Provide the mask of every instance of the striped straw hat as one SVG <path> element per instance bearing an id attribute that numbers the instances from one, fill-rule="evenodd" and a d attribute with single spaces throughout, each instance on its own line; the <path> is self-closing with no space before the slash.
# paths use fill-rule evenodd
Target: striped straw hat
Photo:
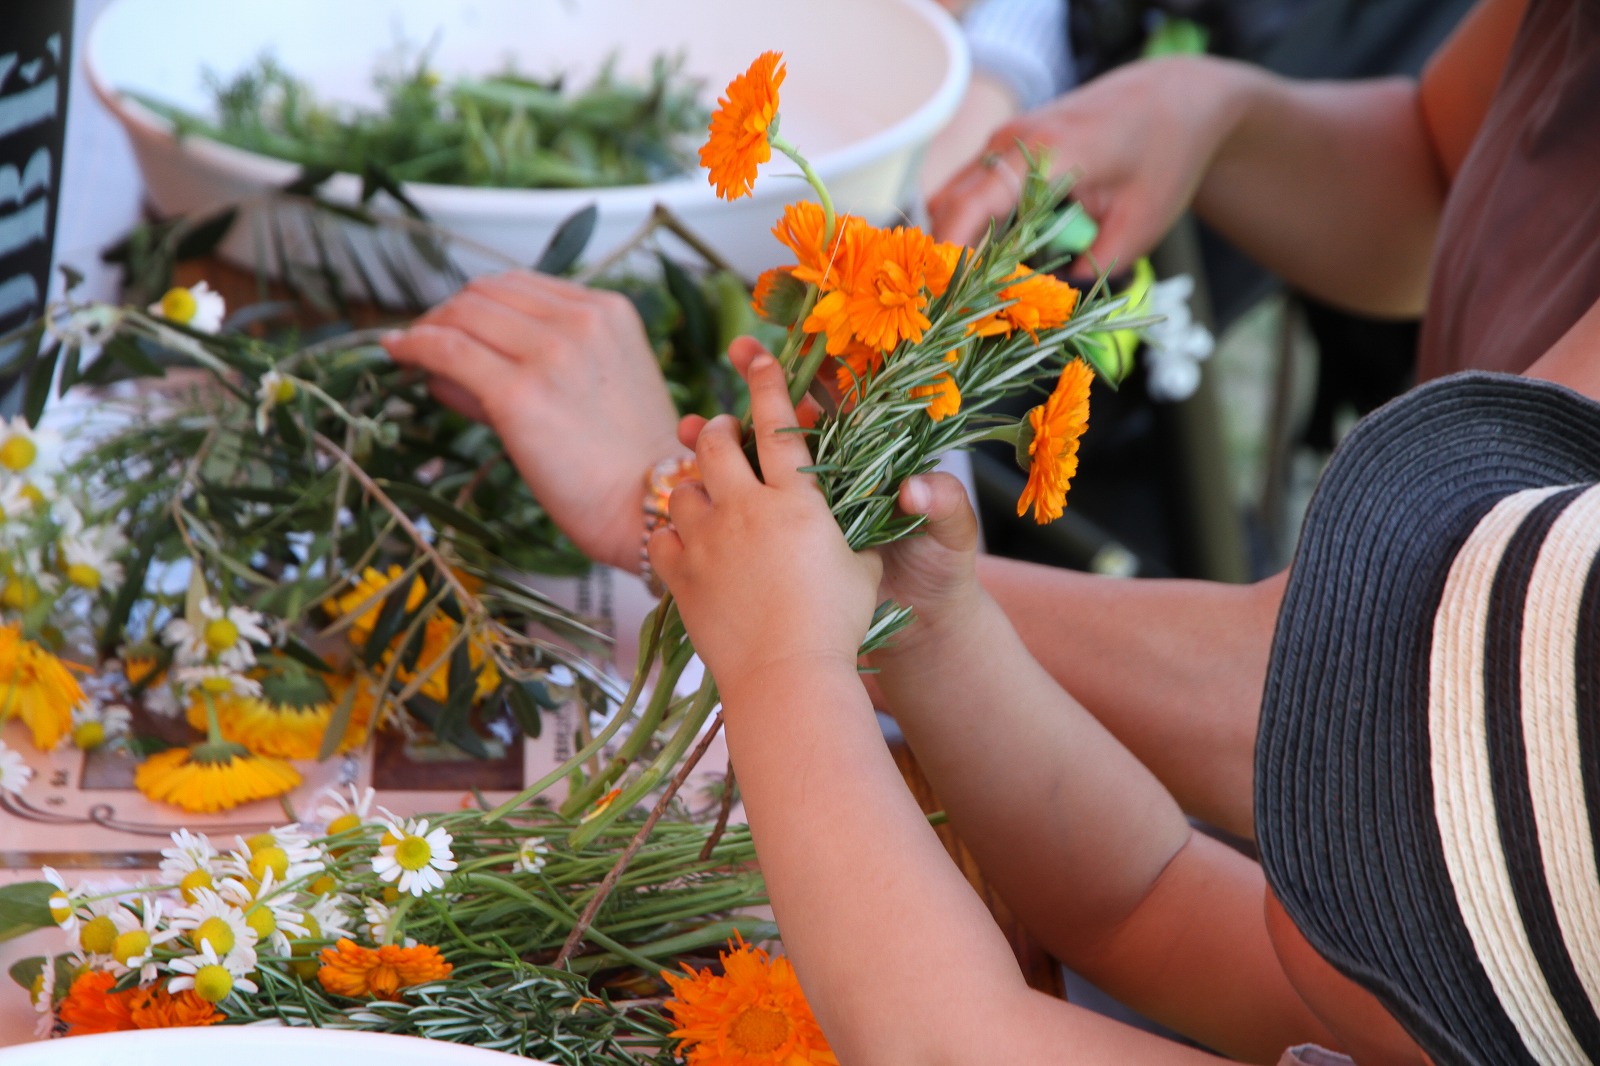
<path id="1" fill-rule="evenodd" d="M 1264 696 L 1257 756 L 1256 821 L 1263 864 L 1273 890 L 1306 939 L 1337 968 L 1375 994 L 1438 1064 L 1600 1063 L 1600 474 L 1600 404 L 1547 382 L 1467 373 L 1424 385 L 1366 418 L 1340 446 L 1313 499 L 1278 623 Z"/>

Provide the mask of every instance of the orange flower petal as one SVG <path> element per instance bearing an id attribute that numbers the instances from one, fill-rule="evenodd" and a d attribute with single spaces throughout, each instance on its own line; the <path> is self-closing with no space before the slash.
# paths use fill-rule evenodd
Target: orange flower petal
<path id="1" fill-rule="evenodd" d="M 778 111 L 779 90 L 785 76 L 781 53 L 769 51 L 761 54 L 744 73 L 735 77 L 729 84 L 710 120 L 708 141 L 699 152 L 700 161 L 720 198 L 730 200 L 751 194 L 759 165 L 771 158 L 768 130 Z"/>

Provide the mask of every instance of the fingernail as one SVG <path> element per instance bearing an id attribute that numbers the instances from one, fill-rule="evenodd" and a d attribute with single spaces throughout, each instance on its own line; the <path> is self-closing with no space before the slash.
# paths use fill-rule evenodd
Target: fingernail
<path id="1" fill-rule="evenodd" d="M 381 345 L 385 347 L 391 347 L 399 343 L 404 338 L 404 331 L 396 329 L 385 332 L 381 335 L 379 339 Z"/>
<path id="2" fill-rule="evenodd" d="M 762 370 L 775 363 L 775 361 L 770 354 L 763 352 L 752 357 L 749 366 L 751 372 Z"/>
<path id="3" fill-rule="evenodd" d="M 916 476 L 905 481 L 901 494 L 903 503 L 908 512 L 917 513 L 924 513 L 931 504 L 931 490 L 924 480 Z"/>

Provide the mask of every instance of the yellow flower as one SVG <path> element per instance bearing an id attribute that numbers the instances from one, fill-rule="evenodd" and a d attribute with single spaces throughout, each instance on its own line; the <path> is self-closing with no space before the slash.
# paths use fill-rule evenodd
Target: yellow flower
<path id="1" fill-rule="evenodd" d="M 286 683 L 278 674 L 263 679 L 263 693 L 260 697 L 229 695 L 215 697 L 218 725 L 225 740 L 245 746 L 252 754 L 289 759 L 313 759 L 318 756 L 327 729 L 348 685 L 356 681 L 337 683 L 333 690 L 316 678 L 305 678 L 306 688 L 298 677 Z M 375 701 L 364 683 L 353 698 L 350 717 L 337 752 L 343 753 L 361 747 L 368 737 Z M 206 729 L 205 697 L 197 695 L 190 702 L 186 716 L 192 727 Z"/>
<path id="2" fill-rule="evenodd" d="M 1028 481 L 1018 502 L 1017 515 L 1022 516 L 1032 505 L 1036 522 L 1042 525 L 1059 518 L 1064 510 L 1066 494 L 1077 469 L 1079 441 L 1088 424 L 1090 386 L 1094 374 L 1082 360 L 1073 359 L 1064 367 L 1055 389 L 1045 403 L 1031 410 L 1022 436 L 1026 445 Z M 1020 459 L 1025 449 L 1019 441 L 1018 451 Z"/>
<path id="3" fill-rule="evenodd" d="M 674 995 L 663 1005 L 677 1026 L 670 1035 L 680 1041 L 677 1052 L 691 1066 L 837 1066 L 837 1061 L 815 1020 L 787 958 L 771 959 L 764 950 L 747 945 L 741 938 L 722 955 L 723 974 L 687 969 L 687 976 L 662 972 Z"/>
<path id="4" fill-rule="evenodd" d="M 0 625 L 0 722 L 18 714 L 31 731 L 34 743 L 42 750 L 52 750 L 72 728 L 72 711 L 85 700 L 82 689 L 65 664 L 34 642 L 23 638 L 20 624 Z"/>
<path id="5" fill-rule="evenodd" d="M 911 398 L 927 398 L 927 410 L 930 418 L 934 423 L 959 412 L 961 404 L 961 394 L 951 373 L 940 373 L 929 385 L 913 387 L 910 391 Z M 959 351 L 953 350 L 944 355 L 944 362 L 953 365 L 959 361 Z"/>
<path id="6" fill-rule="evenodd" d="M 998 299 L 1012 302 L 969 326 L 969 332 L 980 336 L 1009 335 L 1018 328 L 1026 331 L 1036 340 L 1039 331 L 1058 327 L 1068 321 L 1076 308 L 1079 293 L 1075 288 L 1047 274 L 1039 274 L 1020 264 L 1007 279 L 1015 282 L 999 290 Z"/>
<path id="7" fill-rule="evenodd" d="M 390 586 L 394 585 L 404 570 L 395 564 L 384 575 L 369 567 L 355 580 L 351 590 L 336 597 L 333 605 L 340 614 L 347 615 L 358 610 L 362 613 L 350 627 L 351 640 L 362 647 L 370 638 Z M 421 649 L 416 661 L 417 668 L 433 665 L 419 691 L 428 698 L 443 704 L 448 698 L 448 660 L 444 653 L 456 636 L 458 624 L 440 612 L 435 612 L 425 621 Z M 469 640 L 469 660 L 477 675 L 475 699 L 482 700 L 499 687 L 501 678 L 492 659 L 486 652 L 483 640 Z M 414 612 L 423 605 L 427 584 L 418 576 L 407 590 L 406 611 Z M 416 675 L 414 670 L 401 666 L 394 675 L 403 684 L 410 684 Z M 463 575 L 457 575 L 472 592 L 475 585 Z M 386 667 L 392 652 L 385 651 L 380 661 Z"/>
<path id="8" fill-rule="evenodd" d="M 770 160 L 769 129 L 777 114 L 780 87 L 785 76 L 781 53 L 769 51 L 758 56 L 748 69 L 730 82 L 710 120 L 708 142 L 700 149 L 699 157 L 719 198 L 730 200 L 751 194 L 759 165 Z"/>
<path id="9" fill-rule="evenodd" d="M 282 759 L 253 755 L 234 744 L 201 744 L 194 747 L 169 749 L 149 757 L 135 770 L 135 785 L 146 796 L 156 801 L 170 803 L 192 812 L 210 813 L 287 792 L 301 782 L 301 775 Z"/>
<path id="10" fill-rule="evenodd" d="M 453 971 L 453 965 L 443 960 L 437 948 L 429 945 L 406 947 L 391 944 L 372 949 L 359 946 L 346 938 L 341 938 L 335 947 L 325 948 L 320 954 L 321 965 L 317 972 L 317 980 L 327 992 L 349 998 L 379 997 L 392 998 L 399 989 L 444 979 Z"/>

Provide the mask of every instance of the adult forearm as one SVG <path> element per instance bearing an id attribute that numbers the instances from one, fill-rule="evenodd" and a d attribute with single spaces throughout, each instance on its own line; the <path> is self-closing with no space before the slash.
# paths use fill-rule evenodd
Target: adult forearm
<path id="1" fill-rule="evenodd" d="M 1260 697 L 1281 588 L 1281 577 L 1251 586 L 1169 580 L 1131 581 L 1106 578 L 995 557 L 980 557 L 978 575 L 1040 664 L 1154 773 L 1189 813 L 1243 836 L 1253 835 L 1252 798 L 1254 746 Z"/>
<path id="2" fill-rule="evenodd" d="M 1429 266 L 1447 185 L 1412 80 L 1401 78 L 1336 83 L 1288 80 L 1245 65 L 1216 60 L 1195 60 L 1197 89 L 1217 92 L 1219 117 L 1226 132 L 1195 194 L 1195 212 L 1253 257 L 1300 288 L 1333 303 L 1380 316 L 1418 315 L 1425 301 Z"/>

